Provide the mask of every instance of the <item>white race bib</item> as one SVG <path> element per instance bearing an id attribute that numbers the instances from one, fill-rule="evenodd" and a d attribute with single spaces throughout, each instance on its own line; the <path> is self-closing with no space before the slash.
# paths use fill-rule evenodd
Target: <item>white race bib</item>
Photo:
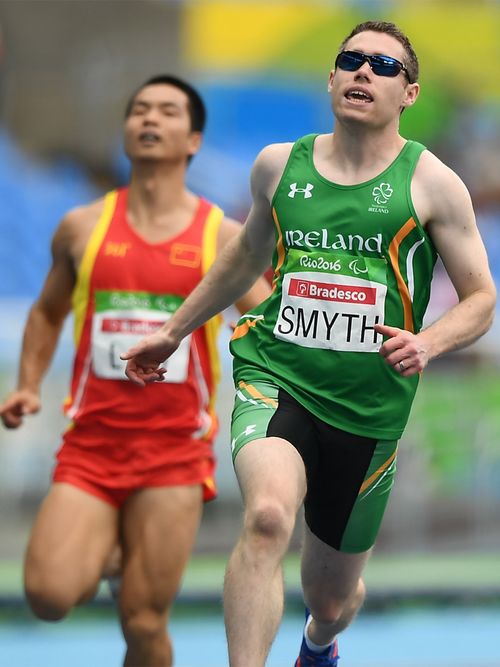
<path id="1" fill-rule="evenodd" d="M 354 352 L 377 352 L 384 338 L 373 329 L 376 323 L 384 324 L 385 303 L 387 288 L 384 280 L 385 272 L 384 260 L 336 256 L 331 259 L 292 251 L 291 264 L 296 270 L 287 272 L 283 279 L 280 309 L 274 329 L 275 338 L 305 347 Z M 312 263 L 313 268 L 324 268 L 323 271 L 299 270 L 303 267 L 310 268 Z"/>
<path id="2" fill-rule="evenodd" d="M 153 310 L 129 309 L 123 310 L 111 309 L 99 311 L 94 313 L 92 329 L 92 355 L 93 369 L 96 376 L 105 379 L 126 380 L 125 371 L 126 362 L 120 359 L 120 355 L 131 347 L 137 344 L 141 339 L 157 330 L 171 317 L 171 313 Z M 171 383 L 182 383 L 187 379 L 190 354 L 191 334 L 182 340 L 180 345 L 164 365 L 168 369 L 163 381 Z"/>

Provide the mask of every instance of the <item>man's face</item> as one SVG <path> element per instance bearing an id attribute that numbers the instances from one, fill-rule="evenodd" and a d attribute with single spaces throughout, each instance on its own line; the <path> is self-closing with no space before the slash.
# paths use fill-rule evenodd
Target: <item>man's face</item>
<path id="1" fill-rule="evenodd" d="M 186 161 L 189 156 L 197 152 L 201 143 L 201 132 L 192 132 L 187 95 L 175 86 L 164 84 L 156 84 L 142 88 L 135 97 L 129 114 L 125 121 L 124 132 L 125 152 L 131 160 L 142 160 L 176 162 L 180 160 Z"/>
<path id="2" fill-rule="evenodd" d="M 328 89 L 331 95 L 334 114 L 340 122 L 357 123 L 373 127 L 384 126 L 393 121 L 398 122 L 401 110 L 415 101 L 419 90 L 418 84 L 409 84 L 406 74 L 401 70 L 395 78 L 375 74 L 366 60 L 360 68 L 354 71 L 346 71 L 338 67 L 330 73 Z M 404 63 L 405 50 L 398 40 L 387 34 L 370 31 L 366 31 L 353 36 L 345 46 L 343 50 L 360 52 L 369 55 L 383 55 L 392 57 Z"/>

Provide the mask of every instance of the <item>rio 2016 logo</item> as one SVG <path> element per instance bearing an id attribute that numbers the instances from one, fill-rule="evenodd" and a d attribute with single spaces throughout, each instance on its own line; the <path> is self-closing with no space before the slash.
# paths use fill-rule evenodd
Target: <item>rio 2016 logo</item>
<path id="1" fill-rule="evenodd" d="M 376 203 L 380 205 L 386 204 L 393 193 L 393 189 L 391 187 L 389 183 L 380 183 L 380 185 L 373 188 L 372 195 Z"/>

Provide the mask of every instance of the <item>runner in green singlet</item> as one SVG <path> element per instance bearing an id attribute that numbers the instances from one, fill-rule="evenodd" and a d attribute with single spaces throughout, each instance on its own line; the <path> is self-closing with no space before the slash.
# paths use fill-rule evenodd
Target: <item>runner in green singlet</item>
<path id="1" fill-rule="evenodd" d="M 184 336 L 237 298 L 272 260 L 274 272 L 273 295 L 239 321 L 231 343 L 236 391 L 232 428 L 232 455 L 245 506 L 242 532 L 226 569 L 224 603 L 230 667 L 263 667 L 284 610 L 281 562 L 287 549 L 299 508 L 304 504 L 306 521 L 302 559 L 302 585 L 308 616 L 296 667 L 338 665 L 337 635 L 351 623 L 364 598 L 362 572 L 374 543 L 393 482 L 397 443 L 406 424 L 419 376 L 430 360 L 446 352 L 466 346 L 485 333 L 492 323 L 496 294 L 467 189 L 458 176 L 421 145 L 403 138 L 398 131 L 400 114 L 415 103 L 419 93 L 417 57 L 407 37 L 392 23 L 370 21 L 356 26 L 340 47 L 328 84 L 336 124 L 335 133 L 306 136 L 295 143 L 269 145 L 258 156 L 252 174 L 253 205 L 244 228 L 168 324 L 125 354 L 128 378 L 141 385 L 162 379 L 160 365 L 177 347 Z M 428 328 L 421 329 L 435 263 L 439 254 L 457 292 L 459 302 Z"/>

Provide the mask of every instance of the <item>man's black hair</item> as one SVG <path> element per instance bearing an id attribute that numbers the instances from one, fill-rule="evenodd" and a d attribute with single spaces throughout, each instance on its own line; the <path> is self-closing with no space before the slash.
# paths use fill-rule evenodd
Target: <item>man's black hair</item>
<path id="1" fill-rule="evenodd" d="M 195 88 L 184 80 L 172 75 L 163 74 L 151 77 L 136 89 L 126 105 L 125 115 L 126 119 L 130 114 L 136 97 L 143 88 L 153 85 L 170 85 L 179 89 L 185 93 L 188 98 L 188 108 L 191 121 L 191 130 L 197 132 L 203 132 L 206 121 L 206 108 L 201 96 Z"/>

